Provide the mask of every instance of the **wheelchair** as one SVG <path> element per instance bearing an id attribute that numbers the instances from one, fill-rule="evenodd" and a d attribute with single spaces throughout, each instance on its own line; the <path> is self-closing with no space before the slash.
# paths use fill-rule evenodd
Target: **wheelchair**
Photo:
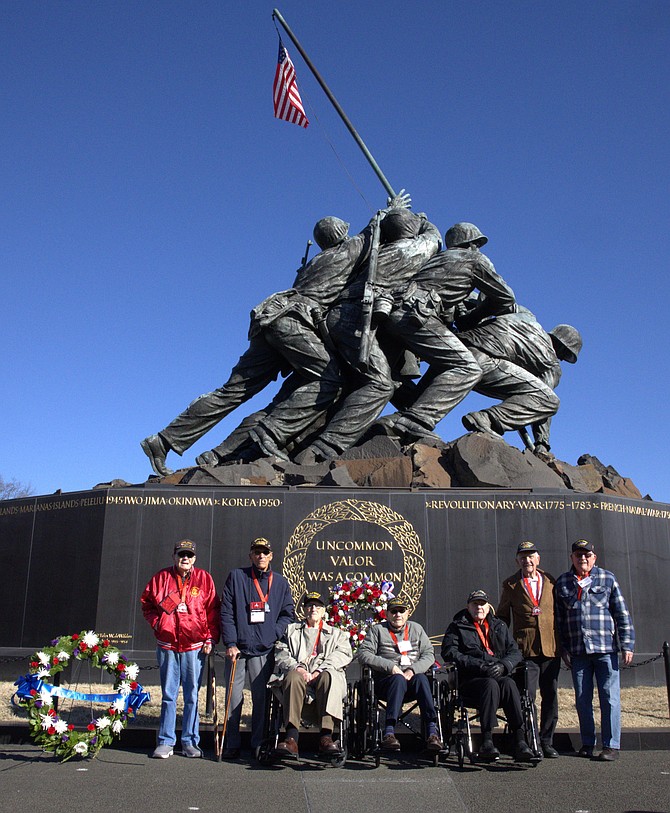
<path id="1" fill-rule="evenodd" d="M 281 682 L 270 682 L 266 687 L 266 709 L 263 738 L 258 754 L 258 760 L 261 765 L 269 766 L 279 761 L 275 754 L 284 723 L 283 716 Z M 354 714 L 355 690 L 360 678 L 360 665 L 353 663 L 346 668 L 347 692 L 343 706 L 343 718 L 340 724 L 339 738 L 340 752 L 331 756 L 314 755 L 314 759 L 337 768 L 343 767 L 348 757 L 354 752 L 352 722 Z M 310 715 L 310 703 L 303 708 L 305 718 L 302 722 L 306 729 L 315 724 Z M 302 761 L 304 757 L 295 757 L 296 762 Z"/>
<path id="2" fill-rule="evenodd" d="M 363 760 L 369 757 L 373 759 L 375 767 L 379 767 L 382 756 L 386 753 L 382 748 L 385 702 L 376 696 L 373 670 L 367 666 L 363 666 L 361 678 L 354 687 L 353 735 L 352 739 L 353 755 L 356 759 Z M 437 714 L 438 737 L 444 742 L 443 724 L 446 719 L 446 705 L 448 694 L 446 671 L 439 669 L 427 673 L 431 686 L 433 701 Z M 418 701 L 409 701 L 404 705 L 397 724 L 409 731 L 421 742 L 425 741 L 427 732 L 423 730 L 423 724 L 417 725 L 415 712 L 418 708 Z M 435 767 L 449 755 L 449 750 L 447 746 L 438 752 L 430 753 L 429 758 Z"/>
<path id="3" fill-rule="evenodd" d="M 446 668 L 445 689 L 445 742 L 452 746 L 460 768 L 464 767 L 466 757 L 473 766 L 477 761 L 477 753 L 473 744 L 471 726 L 478 718 L 478 711 L 472 714 L 459 692 L 457 668 L 449 664 Z M 532 752 L 532 758 L 528 764 L 534 767 L 542 760 L 543 756 L 538 736 L 536 708 L 527 688 L 527 672 L 525 662 L 521 661 L 512 674 L 521 685 L 520 693 L 522 717 L 526 741 Z M 507 720 L 499 713 L 496 718 L 504 725 L 504 732 L 508 732 Z M 498 761 L 496 757 L 488 762 Z"/>

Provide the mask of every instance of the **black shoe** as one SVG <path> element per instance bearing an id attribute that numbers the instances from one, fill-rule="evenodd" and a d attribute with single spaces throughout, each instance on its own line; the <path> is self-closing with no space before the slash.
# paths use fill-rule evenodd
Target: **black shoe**
<path id="1" fill-rule="evenodd" d="M 607 747 L 602 749 L 602 751 L 597 757 L 597 761 L 616 761 L 619 757 L 619 749 L 615 749 Z"/>
<path id="2" fill-rule="evenodd" d="M 514 762 L 529 763 L 533 760 L 534 756 L 533 752 L 525 741 L 521 741 L 516 744 L 514 755 Z"/>
<path id="3" fill-rule="evenodd" d="M 478 752 L 477 757 L 482 760 L 487 761 L 493 761 L 499 759 L 500 753 L 491 740 L 484 740 L 481 745 Z"/>
<path id="4" fill-rule="evenodd" d="M 592 759 L 594 754 L 594 746 L 582 746 L 582 748 L 578 751 L 577 756 L 583 758 Z"/>
<path id="5" fill-rule="evenodd" d="M 542 744 L 541 748 L 543 754 L 545 758 L 554 759 L 560 756 L 559 752 L 550 744 Z"/>
<path id="6" fill-rule="evenodd" d="M 227 748 L 223 750 L 222 759 L 229 760 L 234 760 L 239 759 L 240 755 L 240 748 Z"/>

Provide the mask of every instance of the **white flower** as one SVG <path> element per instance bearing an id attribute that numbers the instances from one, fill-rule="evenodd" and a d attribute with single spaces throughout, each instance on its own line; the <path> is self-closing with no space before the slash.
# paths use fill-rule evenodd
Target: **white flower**
<path id="1" fill-rule="evenodd" d="M 69 660 L 70 656 L 70 655 L 67 651 L 63 650 L 62 649 L 59 653 L 58 651 L 57 657 L 59 661 L 65 661 Z"/>
<path id="2" fill-rule="evenodd" d="M 40 714 L 41 722 L 41 726 L 45 731 L 52 726 L 53 722 L 51 716 L 48 714 Z"/>
<path id="3" fill-rule="evenodd" d="M 83 637 L 83 642 L 88 646 L 86 647 L 91 647 L 96 646 L 99 642 L 99 636 L 92 631 L 88 631 Z"/>
<path id="4" fill-rule="evenodd" d="M 138 676 L 140 671 L 139 666 L 135 663 L 128 663 L 125 671 L 125 675 L 129 680 L 134 681 Z"/>
<path id="5" fill-rule="evenodd" d="M 88 744 L 84 742 L 79 742 L 74 745 L 74 752 L 80 755 L 85 755 L 88 751 Z"/>
<path id="6" fill-rule="evenodd" d="M 122 697 L 120 697 L 115 700 L 113 704 L 113 708 L 117 711 L 121 712 L 125 711 L 126 707 L 126 700 Z"/>
<path id="7" fill-rule="evenodd" d="M 61 734 L 65 733 L 68 729 L 67 723 L 63 720 L 59 719 L 54 723 L 54 727 L 57 733 Z"/>
<path id="8" fill-rule="evenodd" d="M 112 666 L 114 666 L 118 663 L 119 659 L 119 651 L 111 651 L 106 653 L 105 658 L 106 663 Z"/>
<path id="9" fill-rule="evenodd" d="M 43 664 L 45 665 L 49 665 L 50 663 L 50 656 L 46 653 L 42 651 L 38 651 L 36 655 L 37 659 Z"/>
<path id="10" fill-rule="evenodd" d="M 42 703 L 48 706 L 51 706 L 53 702 L 51 695 L 48 690 L 43 687 L 40 690 L 40 699 Z"/>
<path id="11" fill-rule="evenodd" d="M 128 681 L 124 681 L 120 684 L 118 692 L 119 691 L 122 695 L 128 695 L 130 694 L 132 690 L 129 682 Z"/>
<path id="12" fill-rule="evenodd" d="M 42 679 L 50 676 L 50 670 L 45 668 L 40 668 L 36 674 L 38 678 Z"/>
<path id="13" fill-rule="evenodd" d="M 104 716 L 103 717 L 97 718 L 95 722 L 97 728 L 102 730 L 108 727 L 111 723 L 110 717 Z"/>
<path id="14" fill-rule="evenodd" d="M 123 729 L 123 725 L 122 721 L 117 719 L 112 724 L 111 728 L 113 733 L 117 735 L 121 733 Z"/>

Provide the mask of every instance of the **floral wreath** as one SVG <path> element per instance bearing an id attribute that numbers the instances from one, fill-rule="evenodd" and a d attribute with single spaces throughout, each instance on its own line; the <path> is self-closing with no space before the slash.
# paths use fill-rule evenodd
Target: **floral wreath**
<path id="1" fill-rule="evenodd" d="M 394 583 L 386 580 L 380 584 L 367 580 L 359 581 L 347 580 L 330 588 L 327 610 L 327 619 L 330 624 L 343 630 L 348 633 L 352 649 L 355 651 L 365 637 L 368 629 L 371 625 L 386 620 L 386 604 L 393 596 Z"/>
<path id="2" fill-rule="evenodd" d="M 51 641 L 50 645 L 39 650 L 31 657 L 29 673 L 19 678 L 14 684 L 18 687 L 11 701 L 28 710 L 31 735 L 36 744 L 66 761 L 74 756 L 93 757 L 105 745 L 112 744 L 141 706 L 150 696 L 136 680 L 139 673 L 138 665 L 127 660 L 120 650 L 110 645 L 109 640 L 100 638 L 94 631 L 83 631 L 67 636 L 61 636 Z M 48 680 L 64 670 L 72 660 L 90 661 L 93 667 L 106 669 L 115 679 L 114 694 L 86 694 L 51 684 Z M 106 713 L 88 723 L 86 730 L 78 731 L 58 714 L 53 701 L 58 697 L 109 704 Z"/>

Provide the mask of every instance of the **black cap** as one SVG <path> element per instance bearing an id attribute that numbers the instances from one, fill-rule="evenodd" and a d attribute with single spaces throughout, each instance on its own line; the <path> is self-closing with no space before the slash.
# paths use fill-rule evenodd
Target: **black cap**
<path id="1" fill-rule="evenodd" d="M 174 547 L 174 552 L 175 554 L 182 551 L 186 551 L 195 555 L 196 553 L 196 546 L 194 542 L 188 539 L 177 542 Z"/>
<path id="2" fill-rule="evenodd" d="M 408 610 L 408 603 L 404 600 L 398 597 L 394 597 L 388 601 L 387 606 L 387 610 L 396 609 Z"/>
<path id="3" fill-rule="evenodd" d="M 321 606 L 325 606 L 325 603 L 322 598 L 320 594 L 316 591 L 311 591 L 306 594 L 303 600 L 303 606 L 305 607 L 309 604 L 319 603 Z"/>
<path id="4" fill-rule="evenodd" d="M 467 599 L 468 604 L 472 602 L 483 603 L 489 603 L 489 598 L 485 591 L 481 589 L 471 591 Z"/>
<path id="5" fill-rule="evenodd" d="M 272 547 L 270 542 L 266 538 L 260 537 L 251 542 L 250 551 L 257 549 L 264 549 L 269 552 L 272 552 Z"/>
<path id="6" fill-rule="evenodd" d="M 523 554 L 534 553 L 539 553 L 538 549 L 532 541 L 522 541 L 518 546 L 517 551 L 517 555 Z"/>
<path id="7" fill-rule="evenodd" d="M 572 544 L 572 552 L 593 552 L 594 548 L 592 543 L 584 539 L 580 539 Z"/>

